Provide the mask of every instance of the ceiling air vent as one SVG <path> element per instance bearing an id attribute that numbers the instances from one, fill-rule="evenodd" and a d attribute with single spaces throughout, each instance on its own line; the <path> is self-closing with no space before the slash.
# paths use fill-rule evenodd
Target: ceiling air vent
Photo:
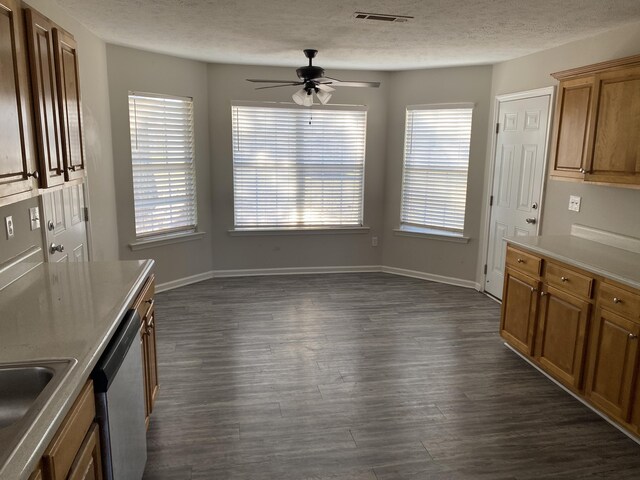
<path id="1" fill-rule="evenodd" d="M 414 18 L 415 17 L 409 16 L 394 15 L 360 12 L 355 12 L 353 16 L 355 19 L 362 20 L 366 20 L 386 22 L 395 22 L 399 23 L 406 22 Z"/>

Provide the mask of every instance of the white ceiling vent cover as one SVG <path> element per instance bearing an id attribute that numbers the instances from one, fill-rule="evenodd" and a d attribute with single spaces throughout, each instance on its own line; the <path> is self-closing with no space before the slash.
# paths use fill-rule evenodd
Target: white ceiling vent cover
<path id="1" fill-rule="evenodd" d="M 391 23 L 392 22 L 400 23 L 407 22 L 415 17 L 409 16 L 394 15 L 360 12 L 355 12 L 353 17 L 358 20 L 365 20 L 385 22 Z"/>

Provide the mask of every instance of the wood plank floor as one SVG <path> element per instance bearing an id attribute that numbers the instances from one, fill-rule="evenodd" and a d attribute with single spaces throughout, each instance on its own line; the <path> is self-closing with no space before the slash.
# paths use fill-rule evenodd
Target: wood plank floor
<path id="1" fill-rule="evenodd" d="M 415 479 L 495 479 L 640 478 L 640 447 L 529 366 L 503 345 L 498 333 L 499 305 L 475 291 L 392 275 L 378 273 L 214 279 L 157 295 L 159 370 L 161 387 L 149 434 L 146 479 L 337 479 L 360 480 Z"/>

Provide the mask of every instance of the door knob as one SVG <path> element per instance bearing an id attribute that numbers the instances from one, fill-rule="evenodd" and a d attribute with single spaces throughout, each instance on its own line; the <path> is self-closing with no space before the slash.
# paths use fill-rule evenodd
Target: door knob
<path id="1" fill-rule="evenodd" d="M 64 251 L 64 247 L 62 244 L 56 245 L 55 243 L 51 243 L 50 246 L 50 253 L 53 254 L 57 252 L 63 253 L 62 252 Z"/>
<path id="2" fill-rule="evenodd" d="M 526 223 L 531 224 L 536 224 L 536 218 L 527 218 L 525 219 Z"/>

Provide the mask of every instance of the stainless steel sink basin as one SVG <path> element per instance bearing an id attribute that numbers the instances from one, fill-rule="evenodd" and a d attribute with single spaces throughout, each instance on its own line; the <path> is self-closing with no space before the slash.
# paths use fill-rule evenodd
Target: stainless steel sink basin
<path id="1" fill-rule="evenodd" d="M 10 427 L 26 417 L 31 413 L 37 413 L 55 388 L 59 383 L 70 364 L 69 360 L 56 360 L 42 362 L 4 365 L 0 365 L 0 431 Z"/>

